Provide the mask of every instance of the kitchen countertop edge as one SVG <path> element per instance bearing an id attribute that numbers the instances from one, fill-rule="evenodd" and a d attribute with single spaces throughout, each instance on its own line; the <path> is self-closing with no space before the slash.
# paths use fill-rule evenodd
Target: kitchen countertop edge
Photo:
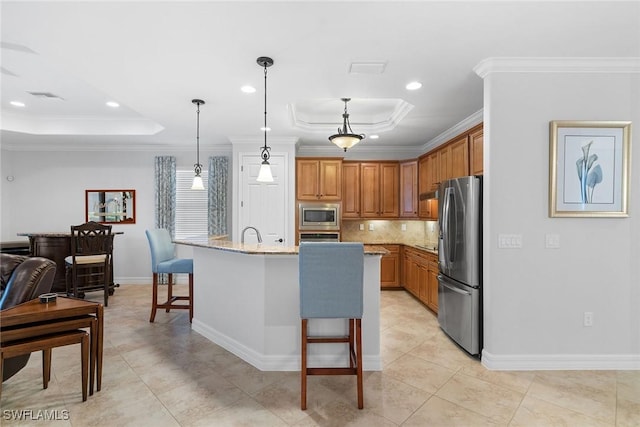
<path id="1" fill-rule="evenodd" d="M 207 238 L 184 239 L 176 240 L 173 243 L 189 246 L 205 248 L 229 252 L 239 253 L 251 255 L 298 255 L 299 246 L 268 245 L 261 243 L 252 243 L 252 244 L 232 242 L 227 240 L 221 240 L 215 236 Z M 365 255 L 386 255 L 389 251 L 371 245 L 365 244 Z"/>

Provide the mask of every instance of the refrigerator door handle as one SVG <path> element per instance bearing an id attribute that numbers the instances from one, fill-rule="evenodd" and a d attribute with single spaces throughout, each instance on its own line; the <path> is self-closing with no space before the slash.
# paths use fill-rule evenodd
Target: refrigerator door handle
<path id="1" fill-rule="evenodd" d="M 453 287 L 449 285 L 444 281 L 442 276 L 438 276 L 439 279 L 441 279 L 439 282 L 441 285 L 451 291 L 462 295 L 469 296 L 471 295 L 471 293 L 467 291 L 461 289 L 457 287 Z"/>
<path id="2" fill-rule="evenodd" d="M 454 196 L 454 189 L 451 187 L 447 187 L 444 192 L 443 221 L 443 232 L 445 237 L 443 240 L 443 246 L 445 257 L 444 257 L 448 265 L 453 259 L 451 240 L 450 220 L 451 212 L 451 203 Z"/>

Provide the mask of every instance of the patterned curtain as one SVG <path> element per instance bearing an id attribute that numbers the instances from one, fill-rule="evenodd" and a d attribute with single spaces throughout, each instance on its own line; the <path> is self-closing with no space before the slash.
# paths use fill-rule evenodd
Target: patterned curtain
<path id="1" fill-rule="evenodd" d="M 156 228 L 161 228 L 168 229 L 171 235 L 174 236 L 175 222 L 176 194 L 176 160 L 174 156 L 157 156 L 155 160 L 155 224 Z"/>
<path id="2" fill-rule="evenodd" d="M 208 235 L 220 235 L 227 234 L 227 195 L 228 173 L 228 157 L 222 156 L 209 157 L 208 184 L 208 206 L 209 210 L 208 225 Z"/>

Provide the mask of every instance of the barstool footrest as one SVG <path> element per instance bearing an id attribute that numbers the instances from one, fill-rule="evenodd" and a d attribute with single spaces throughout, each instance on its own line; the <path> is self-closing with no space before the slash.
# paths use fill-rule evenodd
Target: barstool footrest
<path id="1" fill-rule="evenodd" d="M 324 367 L 320 368 L 306 368 L 307 375 L 357 375 L 357 368 L 347 368 Z"/>

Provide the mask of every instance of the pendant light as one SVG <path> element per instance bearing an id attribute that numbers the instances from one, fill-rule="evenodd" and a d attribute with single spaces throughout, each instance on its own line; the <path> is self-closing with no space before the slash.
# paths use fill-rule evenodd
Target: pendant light
<path id="1" fill-rule="evenodd" d="M 267 124 L 267 68 L 273 65 L 273 59 L 266 57 L 257 57 L 257 63 L 264 68 L 264 84 L 265 88 L 264 93 L 264 145 L 261 149 L 261 155 L 262 161 L 258 176 L 256 180 L 259 182 L 272 182 L 274 181 L 269 162 L 271 147 L 267 147 L 267 133 L 268 129 Z"/>
<path id="2" fill-rule="evenodd" d="M 197 108 L 197 131 L 196 135 L 197 147 L 197 161 L 194 167 L 195 174 L 191 188 L 193 190 L 204 190 L 203 182 L 201 177 L 202 167 L 199 160 L 199 123 L 200 105 L 205 104 L 205 101 L 198 99 L 193 99 L 191 103 L 196 104 Z"/>
<path id="3" fill-rule="evenodd" d="M 343 125 L 342 129 L 338 128 L 338 133 L 333 135 L 329 137 L 329 140 L 336 145 L 341 148 L 346 152 L 348 148 L 352 147 L 361 141 L 365 136 L 364 134 L 354 134 L 351 128 L 349 120 L 349 115 L 347 111 L 347 103 L 352 99 L 348 98 L 340 98 L 345 104 L 343 116 Z"/>

